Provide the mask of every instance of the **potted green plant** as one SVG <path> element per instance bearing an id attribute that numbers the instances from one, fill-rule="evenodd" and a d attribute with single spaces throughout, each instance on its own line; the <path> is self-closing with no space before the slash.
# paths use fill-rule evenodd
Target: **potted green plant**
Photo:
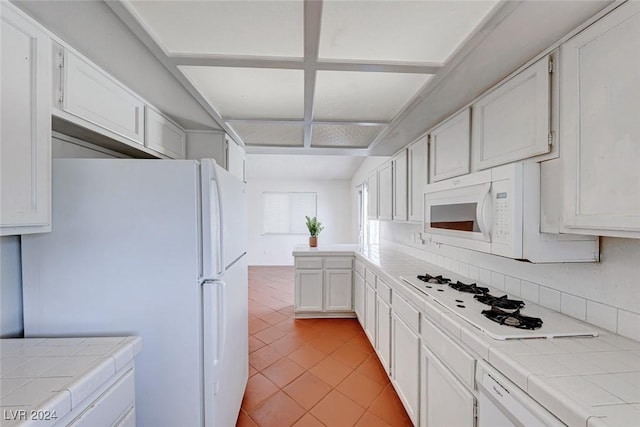
<path id="1" fill-rule="evenodd" d="M 317 236 L 324 228 L 315 216 L 312 218 L 308 216 L 305 216 L 306 220 L 306 224 L 308 229 L 310 233 L 309 243 L 310 247 L 317 247 Z"/>

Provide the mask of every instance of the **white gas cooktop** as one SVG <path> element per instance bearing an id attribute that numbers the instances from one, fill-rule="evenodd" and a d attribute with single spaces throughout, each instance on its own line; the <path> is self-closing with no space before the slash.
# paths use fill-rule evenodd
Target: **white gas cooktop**
<path id="1" fill-rule="evenodd" d="M 520 309 L 520 314 L 541 319 L 543 323 L 538 329 L 531 330 L 521 329 L 511 326 L 500 324 L 489 319 L 482 314 L 483 309 L 488 311 L 491 307 L 476 300 L 474 294 L 461 292 L 452 288 L 447 284 L 427 283 L 420 280 L 415 276 L 401 276 L 402 280 L 479 329 L 492 338 L 500 340 L 535 338 L 547 338 L 577 336 L 597 336 L 598 332 L 594 327 L 565 315 L 526 301 L 524 307 Z M 498 297 L 505 296 L 505 292 L 487 286 L 491 295 Z M 437 272 L 426 272 L 434 277 L 442 273 Z M 454 282 L 459 279 L 445 275 Z M 465 278 L 464 283 L 473 283 Z M 509 296 L 513 299 L 519 300 L 521 298 Z M 514 310 L 504 310 L 509 312 Z"/>

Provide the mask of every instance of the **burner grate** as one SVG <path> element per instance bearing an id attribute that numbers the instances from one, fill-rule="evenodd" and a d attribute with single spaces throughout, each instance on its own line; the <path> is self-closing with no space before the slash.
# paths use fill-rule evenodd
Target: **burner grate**
<path id="1" fill-rule="evenodd" d="M 460 292 L 469 293 L 478 295 L 483 294 L 488 294 L 489 289 L 485 287 L 478 287 L 475 283 L 471 284 L 466 284 L 462 282 L 458 281 L 455 283 L 449 283 L 449 287 L 450 287 Z"/>
<path id="2" fill-rule="evenodd" d="M 507 298 L 507 294 L 500 297 L 496 297 L 490 294 L 486 293 L 487 294 L 476 295 L 473 297 L 477 300 L 482 303 L 495 307 L 508 310 L 514 310 L 519 309 L 525 306 L 524 302 L 519 300 L 515 300 Z"/>
<path id="3" fill-rule="evenodd" d="M 417 278 L 422 281 L 428 283 L 442 284 L 446 284 L 450 282 L 450 279 L 446 278 L 445 278 L 441 275 L 436 276 L 432 276 L 428 274 L 424 274 L 426 275 L 418 275 Z"/>
<path id="4" fill-rule="evenodd" d="M 540 328 L 544 322 L 539 318 L 538 318 L 521 315 L 519 309 L 514 312 L 507 312 L 493 306 L 490 310 L 483 310 L 482 314 L 489 319 L 500 324 L 513 327 L 520 329 L 533 330 Z"/>

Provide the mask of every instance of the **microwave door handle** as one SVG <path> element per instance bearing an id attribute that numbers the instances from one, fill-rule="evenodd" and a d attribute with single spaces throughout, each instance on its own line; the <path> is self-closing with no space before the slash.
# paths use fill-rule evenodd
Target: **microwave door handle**
<path id="1" fill-rule="evenodd" d="M 488 241 L 490 240 L 491 227 L 492 223 L 491 206 L 491 184 L 487 183 L 485 186 L 485 190 L 481 200 L 476 209 L 476 216 L 480 230 L 484 238 Z"/>

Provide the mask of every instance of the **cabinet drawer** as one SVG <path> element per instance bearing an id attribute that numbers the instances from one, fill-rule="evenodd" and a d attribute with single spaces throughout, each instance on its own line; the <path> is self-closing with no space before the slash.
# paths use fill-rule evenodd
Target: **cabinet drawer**
<path id="1" fill-rule="evenodd" d="M 364 279 L 365 275 L 365 268 L 364 264 L 356 260 L 355 263 L 355 269 L 356 273 L 360 274 Z"/>
<path id="2" fill-rule="evenodd" d="M 446 364 L 449 369 L 470 389 L 474 389 L 475 359 L 449 338 L 432 323 L 423 318 L 422 325 L 422 338 L 431 351 L 435 353 L 441 361 Z"/>
<path id="3" fill-rule="evenodd" d="M 295 267 L 299 269 L 323 269 L 323 258 L 301 257 L 296 257 L 295 262 Z"/>
<path id="4" fill-rule="evenodd" d="M 400 296 L 396 293 L 395 297 L 393 298 L 392 305 L 392 309 L 395 314 L 405 321 L 407 325 L 414 329 L 416 332 L 419 331 L 420 315 L 419 311 L 410 305 L 404 298 Z"/>
<path id="5" fill-rule="evenodd" d="M 391 289 L 386 283 L 381 280 L 377 280 L 377 291 L 380 298 L 384 301 L 389 304 L 391 304 L 391 293 L 392 293 Z"/>
<path id="6" fill-rule="evenodd" d="M 108 389 L 84 410 L 70 425 L 73 427 L 105 425 L 112 425 L 129 410 L 134 406 L 135 398 L 135 393 L 134 370 L 132 369 L 127 372 Z"/>
<path id="7" fill-rule="evenodd" d="M 376 285 L 376 277 L 375 273 L 371 270 L 367 268 L 365 270 L 365 279 L 366 283 L 367 283 L 375 289 Z"/>
<path id="8" fill-rule="evenodd" d="M 353 269 L 353 258 L 325 258 L 325 268 L 330 269 Z"/>

